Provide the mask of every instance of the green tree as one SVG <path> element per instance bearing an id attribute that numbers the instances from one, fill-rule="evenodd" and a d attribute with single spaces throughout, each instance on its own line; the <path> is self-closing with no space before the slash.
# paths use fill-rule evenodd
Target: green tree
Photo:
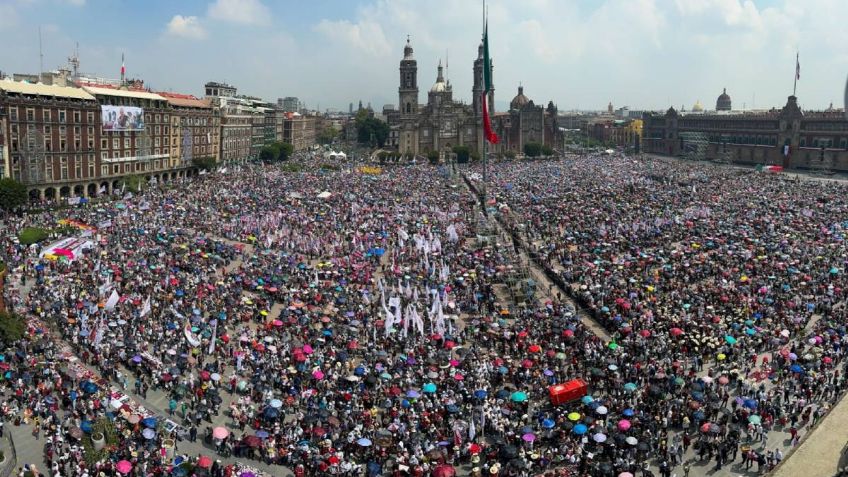
<path id="1" fill-rule="evenodd" d="M 476 162 L 481 160 L 481 156 L 479 152 L 475 151 L 471 153 L 470 158 L 472 161 Z"/>
<path id="2" fill-rule="evenodd" d="M 207 170 L 207 171 L 211 170 L 216 166 L 214 157 L 200 157 L 198 158 L 193 158 L 192 161 L 193 166 L 203 170 Z"/>
<path id="3" fill-rule="evenodd" d="M 285 161 L 289 159 L 292 155 L 294 151 L 293 145 L 288 143 L 280 142 L 279 145 L 279 149 L 280 151 L 277 159 L 281 161 Z"/>
<path id="4" fill-rule="evenodd" d="M 505 157 L 509 159 L 515 159 L 516 155 L 514 151 L 510 150 L 507 150 L 504 154 Z"/>
<path id="5" fill-rule="evenodd" d="M 542 148 L 542 154 L 546 156 L 549 156 L 554 154 L 554 150 L 549 146 L 547 145 L 543 145 Z"/>
<path id="6" fill-rule="evenodd" d="M 0 208 L 8 212 L 26 204 L 27 200 L 27 193 L 26 186 L 16 180 L 9 178 L 0 179 Z"/>
<path id="7" fill-rule="evenodd" d="M 41 241 L 47 239 L 49 232 L 43 228 L 33 227 L 27 227 L 20 232 L 18 236 L 19 242 L 24 245 L 30 245 Z"/>
<path id="8" fill-rule="evenodd" d="M 433 164 L 437 164 L 439 160 L 439 154 L 436 150 L 431 150 L 427 152 L 427 157 L 430 163 Z"/>
<path id="9" fill-rule="evenodd" d="M 463 164 L 469 161 L 470 154 L 470 150 L 468 146 L 461 145 L 457 145 L 452 148 L 453 153 L 456 154 L 457 163 Z"/>
<path id="10" fill-rule="evenodd" d="M 359 144 L 374 147 L 383 147 L 388 137 L 390 129 L 387 123 L 377 118 L 358 114 L 356 119 L 357 137 Z"/>
<path id="11" fill-rule="evenodd" d="M 23 337 L 26 330 L 26 324 L 23 318 L 15 314 L 3 311 L 0 311 L 0 341 L 4 342 L 7 345 L 19 340 Z"/>
<path id="12" fill-rule="evenodd" d="M 534 142 L 529 142 L 524 144 L 524 152 L 526 156 L 531 157 L 539 157 L 542 153 L 542 145 L 538 143 Z"/>
<path id="13" fill-rule="evenodd" d="M 278 142 L 274 142 L 265 145 L 261 148 L 259 156 L 260 160 L 267 162 L 271 162 L 276 161 L 280 154 L 280 147 Z"/>
<path id="14" fill-rule="evenodd" d="M 339 134 L 338 130 L 332 126 L 327 126 L 318 134 L 317 140 L 319 144 L 331 144 Z"/>

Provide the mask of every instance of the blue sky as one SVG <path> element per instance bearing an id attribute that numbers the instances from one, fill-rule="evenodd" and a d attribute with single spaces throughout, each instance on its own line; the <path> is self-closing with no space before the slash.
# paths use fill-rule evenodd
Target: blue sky
<path id="1" fill-rule="evenodd" d="M 45 68 L 62 66 L 79 41 L 82 71 L 117 78 L 123 51 L 129 76 L 143 78 L 152 88 L 201 95 L 204 81 L 228 81 L 244 93 L 268 98 L 298 96 L 311 107 L 347 109 L 348 103 L 361 99 L 377 108 L 397 102 L 398 65 L 407 33 L 411 36 L 419 68 L 420 101 L 435 79 L 438 60 L 448 57 L 455 98 L 470 102 L 471 68 L 481 31 L 481 2 L 477 0 L 142 0 L 0 0 L 0 69 L 4 72 L 35 72 L 38 68 L 38 26 L 42 28 Z M 691 107 L 697 99 L 710 109 L 724 86 L 738 108 L 782 106 L 791 92 L 796 49 L 800 50 L 802 71 L 797 91 L 802 108 L 821 109 L 840 101 L 848 68 L 848 0 L 489 0 L 489 30 L 498 110 L 513 97 L 520 82 L 528 96 L 538 102 L 555 101 L 561 109 L 604 109 L 607 102 L 639 108 Z"/>

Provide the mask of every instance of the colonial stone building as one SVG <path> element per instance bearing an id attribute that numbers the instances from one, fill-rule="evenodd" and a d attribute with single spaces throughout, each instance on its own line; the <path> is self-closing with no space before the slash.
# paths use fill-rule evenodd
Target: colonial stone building
<path id="1" fill-rule="evenodd" d="M 547 108 L 537 105 L 524 94 L 523 86 L 519 86 L 517 95 L 510 101 L 510 108 L 508 112 L 495 114 L 493 120 L 493 128 L 500 139 L 499 145 L 490 145 L 490 150 L 496 152 L 507 152 L 522 153 L 525 143 L 537 143 L 546 145 L 552 148 L 562 147 L 561 136 L 558 128 L 557 109 L 553 102 L 549 101 Z"/>
<path id="2" fill-rule="evenodd" d="M 848 121 L 840 110 L 815 111 L 801 111 L 795 96 L 789 96 L 786 105 L 782 108 L 763 112 L 682 114 L 670 107 L 665 114 L 646 113 L 644 117 L 644 132 L 643 145 L 645 152 L 673 155 L 681 155 L 695 140 L 702 145 L 706 159 L 722 159 L 733 162 L 751 165 L 764 164 L 800 169 L 818 169 L 842 172 L 848 171 Z"/>
<path id="3" fill-rule="evenodd" d="M 426 105 L 419 105 L 418 65 L 408 38 L 399 69 L 398 109 L 384 111 L 391 130 L 386 147 L 392 147 L 405 154 L 426 154 L 429 150 L 449 154 L 453 147 L 459 145 L 467 146 L 473 151 L 481 151 L 483 147 L 482 105 L 481 100 L 484 87 L 483 62 L 483 45 L 478 46 L 478 54 L 473 64 L 472 105 L 453 100 L 453 91 L 449 80 L 445 78 L 442 63 L 438 65 L 435 83 L 429 89 Z M 556 147 L 557 141 L 556 109 L 551 101 L 547 108 L 536 105 L 523 94 L 523 89 L 519 86 L 519 94 L 513 99 L 509 112 L 498 114 L 494 112 L 494 86 L 487 97 L 493 128 L 502 140 L 496 145 L 489 145 L 489 152 L 500 153 L 509 150 L 519 153 L 526 142 L 537 142 Z"/>

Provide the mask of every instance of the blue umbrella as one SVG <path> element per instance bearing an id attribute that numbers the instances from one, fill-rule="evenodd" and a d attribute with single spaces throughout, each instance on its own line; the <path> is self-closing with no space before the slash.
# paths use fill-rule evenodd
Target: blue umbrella
<path id="1" fill-rule="evenodd" d="M 357 444 L 362 447 L 369 447 L 372 445 L 372 441 L 370 439 L 366 438 L 361 438 L 357 440 Z"/>
<path id="2" fill-rule="evenodd" d="M 269 435 L 270 434 L 266 431 L 264 430 L 260 430 L 256 432 L 255 435 L 261 439 L 266 439 Z"/>
<path id="3" fill-rule="evenodd" d="M 365 369 L 362 367 L 358 367 L 354 369 L 354 374 L 358 376 L 361 376 L 365 374 Z"/>
<path id="4" fill-rule="evenodd" d="M 481 389 L 480 390 L 476 390 L 474 393 L 474 397 L 478 399 L 485 399 L 489 393 L 485 390 Z"/>
<path id="5" fill-rule="evenodd" d="M 541 424 L 543 428 L 549 429 L 554 427 L 555 423 L 554 419 L 547 418 L 543 420 Z"/>
<path id="6" fill-rule="evenodd" d="M 631 417 L 635 415 L 634 409 L 628 408 L 622 411 L 622 415 L 626 417 Z"/>
<path id="7" fill-rule="evenodd" d="M 697 392 L 697 391 L 691 393 L 691 396 L 695 401 L 702 402 L 704 401 L 704 394 L 701 392 Z"/>
<path id="8" fill-rule="evenodd" d="M 693 418 L 698 421 L 700 421 L 704 420 L 705 416 L 705 414 L 701 411 L 697 411 L 693 414 Z"/>
<path id="9" fill-rule="evenodd" d="M 436 392 L 436 385 L 433 383 L 427 383 L 422 387 L 422 391 L 425 393 L 429 393 L 431 394 Z"/>
<path id="10" fill-rule="evenodd" d="M 743 402 L 744 407 L 748 408 L 749 409 L 754 409 L 758 408 L 757 401 L 753 399 L 745 399 Z"/>
<path id="11" fill-rule="evenodd" d="M 587 405 L 593 402 L 594 400 L 594 398 L 590 395 L 586 395 L 581 398 L 581 402 L 585 405 Z"/>
<path id="12" fill-rule="evenodd" d="M 279 410 L 276 408 L 271 407 L 267 407 L 264 412 L 265 417 L 269 419 L 273 419 L 279 416 Z"/>
<path id="13" fill-rule="evenodd" d="M 588 429 L 586 425 L 581 423 L 577 424 L 573 427 L 572 432 L 577 435 L 582 435 L 586 433 Z"/>
<path id="14" fill-rule="evenodd" d="M 156 425 L 156 418 L 152 417 L 144 418 L 141 422 L 142 425 L 148 428 L 154 428 Z"/>
<path id="15" fill-rule="evenodd" d="M 406 395 L 407 395 L 408 398 L 412 398 L 415 399 L 420 397 L 421 396 L 419 392 L 416 390 L 408 390 Z"/>
<path id="16" fill-rule="evenodd" d="M 91 421 L 85 420 L 81 422 L 80 427 L 81 430 L 86 433 L 91 433 L 92 431 L 92 425 Z"/>
<path id="17" fill-rule="evenodd" d="M 805 372 L 804 371 L 803 367 L 797 364 L 792 364 L 794 365 L 790 366 L 790 371 L 794 373 L 802 374 Z"/>

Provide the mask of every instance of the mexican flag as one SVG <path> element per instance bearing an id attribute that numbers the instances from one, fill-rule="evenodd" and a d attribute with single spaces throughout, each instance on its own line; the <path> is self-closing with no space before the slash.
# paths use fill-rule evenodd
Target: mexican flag
<path id="1" fill-rule="evenodd" d="M 489 143 L 496 144 L 499 140 L 497 136 L 492 129 L 490 117 L 488 109 L 488 95 L 492 88 L 491 65 L 489 53 L 488 40 L 487 23 L 484 30 L 483 42 L 484 60 L 483 65 L 484 87 L 482 95 L 482 105 L 483 121 L 485 136 Z"/>

